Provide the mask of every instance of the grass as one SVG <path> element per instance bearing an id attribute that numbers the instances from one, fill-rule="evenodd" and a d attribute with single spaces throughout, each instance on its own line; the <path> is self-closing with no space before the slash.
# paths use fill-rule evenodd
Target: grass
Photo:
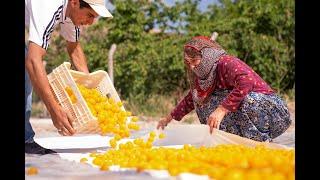
<path id="1" fill-rule="evenodd" d="M 289 102 L 295 101 L 295 89 L 294 88 L 292 89 L 287 91 L 286 93 L 280 95 L 284 98 L 284 101 L 285 99 L 288 103 Z"/>
<path id="2" fill-rule="evenodd" d="M 128 101 L 124 101 L 124 106 L 125 106 L 127 110 L 131 111 L 133 114 L 141 116 L 146 116 L 157 117 L 166 116 L 174 107 L 174 99 L 168 96 L 154 95 L 153 96 L 149 98 L 146 100 L 139 100 L 132 98 L 131 97 Z"/>

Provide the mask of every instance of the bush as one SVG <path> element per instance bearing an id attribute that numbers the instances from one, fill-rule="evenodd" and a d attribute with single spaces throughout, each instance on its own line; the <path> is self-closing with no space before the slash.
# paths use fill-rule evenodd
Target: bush
<path id="1" fill-rule="evenodd" d="M 235 1 L 223 0 L 217 4 L 209 6 L 207 11 L 203 12 L 198 9 L 199 1 L 188 0 L 176 2 L 174 6 L 168 7 L 160 1 L 150 1 L 118 0 L 114 2 L 115 9 L 112 13 L 115 17 L 111 19 L 102 18 L 93 26 L 82 33 L 81 41 L 88 61 L 90 72 L 100 69 L 107 71 L 107 61 L 108 51 L 113 43 L 117 44 L 117 49 L 114 56 L 114 72 L 115 86 L 122 98 L 129 101 L 146 102 L 146 99 L 159 95 L 168 97 L 175 94 L 179 96 L 172 98 L 175 103 L 189 87 L 183 61 L 183 44 L 196 35 L 205 35 L 210 36 L 213 31 L 219 32 L 219 36 L 217 40 L 230 54 L 237 56 L 253 68 L 260 76 L 281 93 L 286 93 L 294 87 L 295 69 L 295 43 L 294 0 L 263 0 L 255 1 L 239 0 Z M 65 42 L 59 37 L 53 39 L 46 58 L 48 62 L 47 71 L 49 72 L 68 58 L 65 48 Z M 151 33 L 151 30 L 156 27 L 160 29 L 161 33 Z"/>

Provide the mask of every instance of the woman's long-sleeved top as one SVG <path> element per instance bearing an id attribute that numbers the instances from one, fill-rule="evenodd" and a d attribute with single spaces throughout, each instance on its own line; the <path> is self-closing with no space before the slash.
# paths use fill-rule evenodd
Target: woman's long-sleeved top
<path id="1" fill-rule="evenodd" d="M 217 66 L 216 73 L 216 77 L 214 83 L 214 90 L 221 89 L 228 89 L 232 92 L 222 101 L 220 105 L 232 112 L 236 112 L 241 102 L 250 91 L 266 94 L 271 94 L 275 92 L 258 74 L 254 72 L 252 68 L 239 59 L 233 56 L 225 55 L 221 56 Z M 194 109 L 194 105 L 191 90 L 179 103 L 170 114 L 176 120 L 180 121 L 183 117 Z"/>

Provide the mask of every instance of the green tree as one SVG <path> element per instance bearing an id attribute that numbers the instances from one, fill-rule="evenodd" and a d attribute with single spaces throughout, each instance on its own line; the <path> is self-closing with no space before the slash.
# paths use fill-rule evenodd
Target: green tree
<path id="1" fill-rule="evenodd" d="M 220 34 L 217 40 L 227 51 L 243 60 L 248 64 L 270 84 L 274 88 L 281 92 L 292 89 L 294 85 L 295 71 L 295 42 L 294 37 L 295 33 L 294 8 L 294 0 L 257 0 L 253 1 L 245 0 L 234 1 L 228 0 L 223 0 L 217 5 L 213 5 L 208 8 L 208 11 L 198 16 L 189 16 L 186 30 L 191 36 L 204 34 L 209 36 L 214 30 Z"/>
<path id="2" fill-rule="evenodd" d="M 183 61 L 183 44 L 195 35 L 205 35 L 209 36 L 215 31 L 219 33 L 217 41 L 226 49 L 228 53 L 237 56 L 248 64 L 274 88 L 282 92 L 286 92 L 294 87 L 295 69 L 295 24 L 294 17 L 295 13 L 294 0 L 239 0 L 235 1 L 223 0 L 208 7 L 207 11 L 203 12 L 199 10 L 199 0 L 193 0 L 177 1 L 171 8 L 159 0 L 150 1 L 146 0 L 114 0 L 115 9 L 112 13 L 115 18 L 111 19 L 102 18 L 93 26 L 81 33 L 81 39 L 85 53 L 88 59 L 89 68 L 91 72 L 99 69 L 107 70 L 107 57 L 109 49 L 113 43 L 117 44 L 117 49 L 114 56 L 114 69 L 115 86 L 123 99 L 130 98 L 142 102 L 154 94 L 167 95 L 174 93 L 180 94 L 189 88 Z M 55 67 L 68 59 L 63 40 L 59 37 L 53 39 L 46 58 L 48 62 L 47 68 L 48 72 Z M 154 32 L 155 27 L 159 32 Z"/>

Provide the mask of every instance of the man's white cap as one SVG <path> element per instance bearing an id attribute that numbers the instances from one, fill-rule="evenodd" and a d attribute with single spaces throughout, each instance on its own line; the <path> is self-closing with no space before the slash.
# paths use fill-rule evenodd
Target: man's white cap
<path id="1" fill-rule="evenodd" d="M 111 17 L 111 18 L 113 17 L 110 12 L 109 12 L 105 6 L 105 0 L 82 0 L 87 3 L 91 6 L 91 7 L 99 16 L 106 17 Z"/>

